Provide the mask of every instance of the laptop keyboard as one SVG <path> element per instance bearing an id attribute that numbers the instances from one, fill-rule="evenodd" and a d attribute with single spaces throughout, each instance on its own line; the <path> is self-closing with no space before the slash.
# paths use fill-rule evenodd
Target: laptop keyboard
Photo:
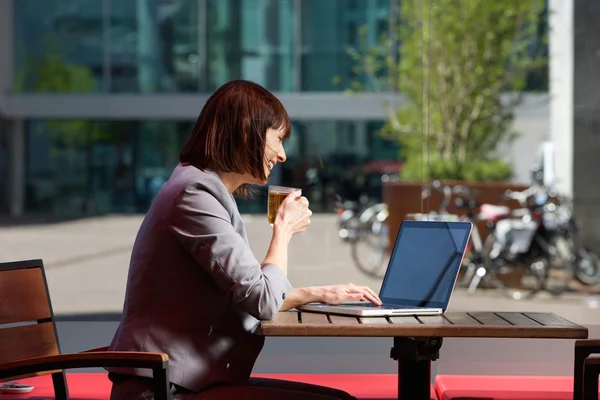
<path id="1" fill-rule="evenodd" d="M 354 304 L 342 304 L 342 306 L 352 307 L 356 307 L 356 306 L 373 308 L 386 309 L 425 309 L 426 307 L 413 306 L 403 305 L 383 304 L 380 306 L 378 306 L 372 303 L 358 303 Z"/>

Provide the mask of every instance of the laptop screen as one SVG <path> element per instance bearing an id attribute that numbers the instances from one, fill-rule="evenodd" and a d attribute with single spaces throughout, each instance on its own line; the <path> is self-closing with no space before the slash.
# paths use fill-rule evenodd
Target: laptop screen
<path id="1" fill-rule="evenodd" d="M 383 303 L 438 308 L 446 309 L 453 289 L 472 225 L 468 222 L 404 221 L 399 232 L 379 295 Z"/>

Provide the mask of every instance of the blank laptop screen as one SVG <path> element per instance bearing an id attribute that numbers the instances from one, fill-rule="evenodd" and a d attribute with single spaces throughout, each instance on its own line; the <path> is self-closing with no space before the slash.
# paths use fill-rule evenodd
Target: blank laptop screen
<path id="1" fill-rule="evenodd" d="M 471 224 L 466 222 L 448 222 L 404 221 L 399 232 L 386 273 L 380 293 L 381 300 L 386 304 L 397 304 L 446 309 L 462 259 L 464 249 L 470 234 Z"/>

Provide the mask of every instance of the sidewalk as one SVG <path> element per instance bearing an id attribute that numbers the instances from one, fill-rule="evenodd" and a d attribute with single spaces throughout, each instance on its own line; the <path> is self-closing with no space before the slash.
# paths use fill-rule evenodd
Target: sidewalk
<path id="1" fill-rule="evenodd" d="M 0 227 L 0 262 L 40 258 L 44 260 L 55 313 L 59 315 L 74 314 L 121 313 L 131 249 L 143 215 L 125 216 L 111 216 L 39 225 L 34 224 Z M 293 238 L 289 250 L 289 279 L 295 287 L 352 282 L 379 290 L 380 281 L 362 275 L 352 262 L 349 246 L 338 240 L 334 214 L 315 214 L 307 232 Z M 537 311 L 551 311 L 579 323 L 598 323 L 600 309 L 589 308 L 587 300 L 589 296 L 571 293 L 556 299 L 543 294 L 530 301 L 512 301 L 495 292 L 478 291 L 475 295 L 469 295 L 458 289 L 453 296 L 450 306 L 454 310 Z M 262 260 L 269 242 L 271 229 L 267 222 L 266 215 L 244 215 L 250 242 L 257 259 Z"/>

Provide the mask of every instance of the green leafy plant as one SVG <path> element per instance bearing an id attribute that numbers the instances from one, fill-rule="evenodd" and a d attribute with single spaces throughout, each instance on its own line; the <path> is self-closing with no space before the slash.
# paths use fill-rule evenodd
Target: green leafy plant
<path id="1" fill-rule="evenodd" d="M 496 151 L 500 144 L 512 141 L 516 135 L 512 129 L 515 107 L 521 103 L 528 78 L 545 74 L 547 61 L 543 52 L 545 7 L 545 0 L 505 0 L 501 1 L 479 0 L 401 0 L 398 18 L 392 20 L 391 34 L 384 35 L 376 46 L 369 46 L 363 41 L 358 49 L 351 49 L 350 53 L 356 64 L 354 73 L 360 78 L 352 83 L 351 91 L 375 91 L 400 94 L 401 101 L 383 101 L 389 116 L 381 134 L 399 141 L 402 149 L 400 157 L 404 162 L 402 177 L 408 179 L 506 180 L 512 173 L 510 165 L 499 158 Z"/>
<path id="2" fill-rule="evenodd" d="M 80 93 L 88 93 L 96 91 L 96 83 L 89 67 L 70 63 L 66 59 L 66 50 L 53 33 L 46 33 L 40 40 L 40 46 L 44 49 L 41 56 L 27 55 L 22 69 L 16 78 L 15 87 L 16 92 L 53 93 L 67 94 Z M 108 136 L 95 121 L 74 119 L 67 120 L 48 120 L 46 125 L 52 140 L 51 155 L 58 157 L 74 148 L 84 149 L 90 140 L 102 141 Z"/>

